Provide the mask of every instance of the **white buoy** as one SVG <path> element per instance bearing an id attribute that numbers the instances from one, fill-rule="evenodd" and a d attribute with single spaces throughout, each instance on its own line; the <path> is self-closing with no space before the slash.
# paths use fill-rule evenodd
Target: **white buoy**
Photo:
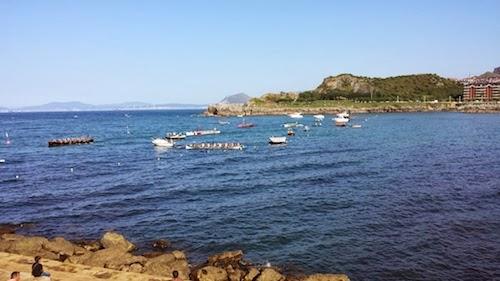
<path id="1" fill-rule="evenodd" d="M 271 267 L 271 263 L 270 262 L 266 262 L 265 267 L 269 267 L 267 268 Z"/>
<path id="2" fill-rule="evenodd" d="M 158 162 L 160 159 L 160 157 L 157 157 Z"/>
<path id="3" fill-rule="evenodd" d="M 122 164 L 119 162 L 116 164 L 119 166 Z"/>
<path id="4" fill-rule="evenodd" d="M 74 168 L 70 168 L 70 172 L 73 173 L 74 172 Z"/>
<path id="5" fill-rule="evenodd" d="M 15 178 L 18 179 L 20 178 L 19 175 L 16 175 Z"/>

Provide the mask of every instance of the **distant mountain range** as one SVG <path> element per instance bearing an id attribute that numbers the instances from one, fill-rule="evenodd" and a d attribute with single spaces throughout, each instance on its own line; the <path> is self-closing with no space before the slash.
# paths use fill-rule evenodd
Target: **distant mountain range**
<path id="1" fill-rule="evenodd" d="M 73 102 L 53 102 L 41 105 L 11 108 L 0 107 L 0 111 L 7 112 L 5 111 L 20 112 L 39 112 L 62 111 L 94 111 L 117 110 L 147 110 L 170 109 L 202 109 L 206 108 L 206 105 L 194 104 L 179 104 L 175 103 L 163 104 L 152 104 L 140 102 L 128 102 L 115 104 L 95 105 L 75 101 Z"/>

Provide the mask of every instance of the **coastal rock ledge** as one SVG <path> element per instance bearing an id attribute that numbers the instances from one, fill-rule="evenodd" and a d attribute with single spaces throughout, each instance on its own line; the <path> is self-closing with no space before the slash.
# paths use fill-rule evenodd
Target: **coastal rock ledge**
<path id="1" fill-rule="evenodd" d="M 19 235 L 14 233 L 5 233 L 0 236 L 0 279 L 8 279 L 10 272 L 15 271 L 21 271 L 23 275 L 23 280 L 29 280 L 29 270 L 33 257 L 39 255 L 46 260 L 47 269 L 52 272 L 53 280 L 64 280 L 63 276 L 72 280 L 94 280 L 98 279 L 121 280 L 171 280 L 172 271 L 177 270 L 182 280 L 203 281 L 344 281 L 350 281 L 346 274 L 315 274 L 308 276 L 288 276 L 276 267 L 255 265 L 243 259 L 243 251 L 229 251 L 210 256 L 205 263 L 195 266 L 190 265 L 184 252 L 175 250 L 170 252 L 157 252 L 141 255 L 134 255 L 132 251 L 137 247 L 122 235 L 116 232 L 106 232 L 99 241 L 92 241 L 87 244 L 83 243 L 73 243 L 61 237 L 57 237 L 50 239 L 44 237 Z"/>

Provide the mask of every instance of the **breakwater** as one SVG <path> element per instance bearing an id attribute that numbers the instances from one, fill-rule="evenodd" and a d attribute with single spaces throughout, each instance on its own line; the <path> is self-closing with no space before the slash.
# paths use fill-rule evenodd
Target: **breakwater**
<path id="1" fill-rule="evenodd" d="M 217 104 L 209 105 L 204 114 L 208 116 L 230 116 L 245 115 L 249 116 L 256 115 L 280 115 L 298 112 L 305 114 L 334 114 L 348 110 L 354 113 L 381 113 L 398 112 L 402 113 L 421 112 L 454 112 L 477 113 L 496 113 L 500 112 L 500 103 L 457 103 L 453 102 L 449 103 L 419 103 L 391 102 L 389 103 L 339 103 L 338 105 L 320 106 L 310 106 L 302 104 L 292 105 L 269 104 L 263 105 L 241 104 Z"/>

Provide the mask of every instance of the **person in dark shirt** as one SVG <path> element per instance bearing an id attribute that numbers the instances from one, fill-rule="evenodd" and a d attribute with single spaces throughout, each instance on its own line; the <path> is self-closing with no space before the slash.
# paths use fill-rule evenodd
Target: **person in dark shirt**
<path id="1" fill-rule="evenodd" d="M 45 272 L 44 273 L 42 264 L 40 262 L 41 258 L 40 256 L 36 256 L 35 259 L 35 263 L 33 263 L 32 268 L 32 274 L 34 277 L 38 277 L 43 276 L 50 277 L 50 274 L 47 272 Z"/>

